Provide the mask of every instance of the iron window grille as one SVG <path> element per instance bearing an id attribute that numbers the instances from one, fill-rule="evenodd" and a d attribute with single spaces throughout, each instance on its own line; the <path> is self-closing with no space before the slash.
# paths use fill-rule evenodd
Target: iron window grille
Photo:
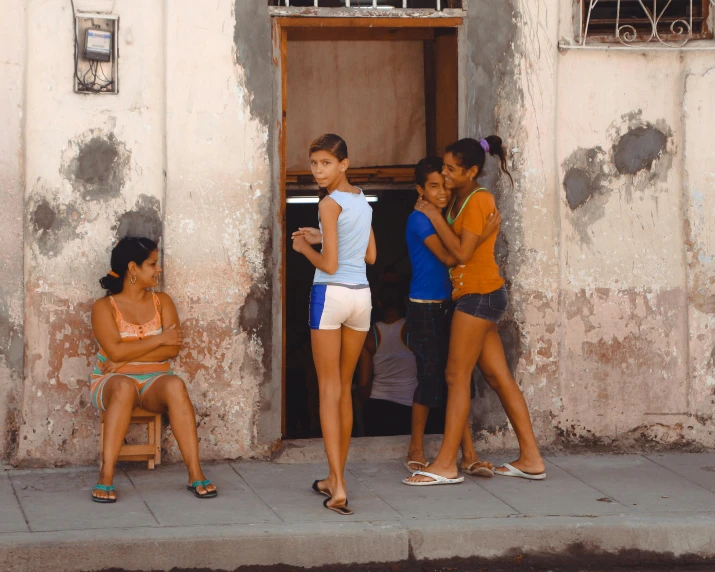
<path id="1" fill-rule="evenodd" d="M 619 42 L 627 47 L 636 44 L 659 43 L 672 48 L 681 48 L 692 39 L 708 39 L 713 37 L 712 31 L 707 28 L 711 10 L 715 7 L 715 0 L 580 0 L 581 45 L 594 41 L 599 42 Z"/>
<path id="2" fill-rule="evenodd" d="M 364 8 L 387 9 L 434 9 L 438 11 L 445 9 L 458 9 L 462 8 L 462 0 L 268 0 L 269 6 L 292 7 L 346 8 Z"/>

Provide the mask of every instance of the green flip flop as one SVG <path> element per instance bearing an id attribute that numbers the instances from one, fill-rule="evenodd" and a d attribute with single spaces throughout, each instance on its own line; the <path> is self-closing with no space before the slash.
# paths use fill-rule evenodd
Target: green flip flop
<path id="1" fill-rule="evenodd" d="M 93 487 L 92 491 L 99 490 L 107 492 L 111 492 L 115 490 L 115 487 L 112 485 L 107 486 L 107 485 L 98 484 Z M 116 498 L 101 498 L 95 497 L 92 493 L 92 500 L 97 503 L 110 504 L 116 502 Z"/>
<path id="2" fill-rule="evenodd" d="M 206 491 L 203 495 L 196 491 L 197 486 L 204 486 L 204 490 L 207 485 L 211 484 L 210 480 L 207 479 L 203 481 L 196 481 L 191 484 L 187 486 L 187 489 L 194 493 L 195 496 L 199 498 L 215 498 L 218 494 L 218 490 L 212 491 Z"/>

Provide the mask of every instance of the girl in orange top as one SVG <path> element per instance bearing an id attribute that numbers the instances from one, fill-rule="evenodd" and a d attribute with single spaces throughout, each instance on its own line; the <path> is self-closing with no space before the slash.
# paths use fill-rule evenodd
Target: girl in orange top
<path id="1" fill-rule="evenodd" d="M 457 454 L 464 426 L 468 418 L 470 405 L 470 381 L 474 367 L 478 366 L 487 382 L 497 393 L 519 441 L 520 455 L 517 460 L 496 469 L 494 474 L 537 480 L 545 479 L 545 465 L 537 446 L 526 402 L 508 367 L 497 325 L 507 309 L 508 295 L 494 257 L 495 233 L 478 245 L 489 215 L 495 211 L 494 197 L 477 183 L 477 178 L 482 174 L 487 152 L 499 158 L 502 171 L 512 178 L 506 168 L 506 159 L 502 140 L 494 135 L 484 140 L 462 139 L 447 147 L 444 162 L 445 187 L 453 191 L 453 199 L 444 218 L 438 209 L 426 201 L 419 200 L 415 208 L 427 215 L 447 249 L 460 263 L 450 271 L 453 290 L 452 297 L 456 304 L 452 324 L 446 376 L 448 387 L 448 399 L 444 438 L 438 455 L 430 466 L 429 472 L 417 473 L 403 482 L 410 485 L 452 484 L 463 481 L 463 477 L 458 477 Z"/>
<path id="2" fill-rule="evenodd" d="M 168 360 L 178 356 L 183 340 L 176 308 L 170 296 L 164 293 L 153 293 L 147 289 L 157 286 L 160 272 L 157 243 L 147 238 L 127 237 L 120 240 L 111 252 L 111 272 L 99 280 L 108 295 L 96 301 L 92 309 L 92 329 L 100 348 L 90 390 L 93 404 L 104 413 L 104 447 L 98 484 L 92 490 L 92 501 L 111 504 L 116 501 L 113 480 L 116 462 L 130 422 L 132 410 L 138 406 L 155 413 L 168 413 L 170 423 L 188 470 L 188 488 L 197 498 L 217 497 L 217 489 L 204 475 L 199 463 L 198 441 L 194 409 L 183 381 L 173 373 Z"/>

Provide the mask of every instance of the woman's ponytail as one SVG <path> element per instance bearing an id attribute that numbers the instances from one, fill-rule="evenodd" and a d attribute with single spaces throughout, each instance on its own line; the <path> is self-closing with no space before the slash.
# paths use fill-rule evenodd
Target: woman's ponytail
<path id="1" fill-rule="evenodd" d="M 484 140 L 487 142 L 490 155 L 495 156 L 499 158 L 501 171 L 505 173 L 509 178 L 513 187 L 514 183 L 513 179 L 507 168 L 506 157 L 506 151 L 505 151 L 502 139 L 496 135 L 490 135 Z"/>
<path id="2" fill-rule="evenodd" d="M 118 294 L 122 291 L 123 287 L 123 278 L 113 271 L 110 273 L 103 277 L 98 280 L 102 288 L 110 294 Z"/>

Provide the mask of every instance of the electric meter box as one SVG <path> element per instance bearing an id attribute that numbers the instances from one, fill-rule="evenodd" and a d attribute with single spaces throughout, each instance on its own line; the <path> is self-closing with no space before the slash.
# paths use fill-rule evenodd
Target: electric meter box
<path id="1" fill-rule="evenodd" d="M 90 60 L 104 62 L 109 62 L 111 59 L 112 45 L 112 33 L 107 31 L 89 28 L 86 30 L 85 43 L 85 59 Z"/>

